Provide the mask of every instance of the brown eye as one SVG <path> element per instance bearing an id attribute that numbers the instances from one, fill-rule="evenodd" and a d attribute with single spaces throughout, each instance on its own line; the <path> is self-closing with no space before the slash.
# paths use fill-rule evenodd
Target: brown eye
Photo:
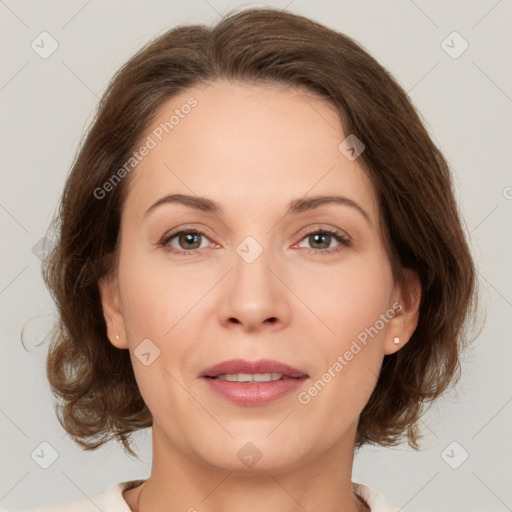
<path id="1" fill-rule="evenodd" d="M 200 237 L 202 236 L 196 233 L 183 232 L 178 235 L 178 241 L 180 248 L 189 249 L 196 249 L 200 247 Z"/>
<path id="2" fill-rule="evenodd" d="M 331 235 L 323 233 L 316 233 L 318 234 L 308 235 L 309 243 L 312 248 L 321 249 L 329 248 L 330 243 L 332 238 Z"/>
<path id="3" fill-rule="evenodd" d="M 304 236 L 302 240 L 307 240 L 310 247 L 304 247 L 306 250 L 311 251 L 315 254 L 329 254 L 337 252 L 343 249 L 343 247 L 349 247 L 351 244 L 350 238 L 340 231 L 327 229 L 316 229 L 315 231 L 311 231 Z M 332 247 L 332 242 L 338 242 Z"/>
<path id="4" fill-rule="evenodd" d="M 206 236 L 198 230 L 189 229 L 187 230 L 183 230 L 176 232 L 164 237 L 160 243 L 160 245 L 164 247 L 171 252 L 182 253 L 180 254 L 188 253 L 195 254 L 197 250 L 209 246 L 210 242 Z"/>

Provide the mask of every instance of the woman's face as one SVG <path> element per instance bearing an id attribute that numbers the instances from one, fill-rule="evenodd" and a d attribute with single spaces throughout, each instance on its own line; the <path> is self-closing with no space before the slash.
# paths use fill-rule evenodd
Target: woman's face
<path id="1" fill-rule="evenodd" d="M 100 286 L 111 342 L 119 348 L 129 348 L 138 387 L 153 416 L 153 443 L 227 470 L 292 468 L 329 453 L 352 451 L 358 418 L 375 385 L 383 356 L 399 349 L 415 328 L 407 323 L 398 287 L 394 287 L 389 260 L 384 249 L 375 192 L 355 157 L 342 143 L 346 137 L 337 112 L 329 103 L 301 91 L 273 85 L 251 85 L 229 82 L 213 82 L 209 86 L 192 88 L 167 102 L 143 137 L 138 163 L 122 212 L 120 258 L 117 275 Z M 302 378 L 283 378 L 276 383 L 232 382 L 203 376 L 208 368 L 233 358 L 247 361 L 272 360 L 298 369 Z M 236 365 L 210 374 L 266 373 L 289 374 L 267 365 L 252 370 Z M 337 201 L 313 200 L 323 196 L 344 198 Z M 179 194 L 182 200 L 161 199 Z M 400 336 L 400 345 L 393 344 L 393 336 Z"/>

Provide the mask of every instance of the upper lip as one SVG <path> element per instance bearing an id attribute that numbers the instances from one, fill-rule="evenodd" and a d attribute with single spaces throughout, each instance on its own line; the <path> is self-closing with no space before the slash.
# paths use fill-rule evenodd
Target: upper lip
<path id="1" fill-rule="evenodd" d="M 308 376 L 306 372 L 275 360 L 266 359 L 262 359 L 254 361 L 250 361 L 239 359 L 232 359 L 217 364 L 206 369 L 201 373 L 200 377 L 216 377 L 220 375 L 231 374 L 253 374 L 276 373 L 291 377 L 299 378 Z"/>

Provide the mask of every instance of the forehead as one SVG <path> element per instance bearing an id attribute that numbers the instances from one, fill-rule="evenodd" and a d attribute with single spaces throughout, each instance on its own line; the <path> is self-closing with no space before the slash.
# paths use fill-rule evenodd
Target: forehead
<path id="1" fill-rule="evenodd" d="M 252 84 L 218 81 L 188 89 L 175 96 L 162 105 L 141 140 L 152 147 L 132 172 L 125 208 L 139 218 L 152 203 L 165 194 L 180 193 L 210 197 L 229 208 L 263 213 L 275 207 L 278 212 L 291 200 L 308 195 L 340 193 L 363 205 L 372 218 L 376 219 L 376 197 L 370 181 L 357 161 L 350 161 L 339 149 L 340 143 L 346 138 L 338 111 L 331 103 L 302 89 L 272 84 Z"/>

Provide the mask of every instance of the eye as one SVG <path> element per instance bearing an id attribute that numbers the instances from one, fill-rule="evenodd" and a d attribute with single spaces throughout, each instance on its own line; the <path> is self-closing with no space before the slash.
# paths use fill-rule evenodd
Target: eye
<path id="1" fill-rule="evenodd" d="M 308 252 L 313 252 L 313 254 L 330 254 L 341 251 L 345 247 L 349 247 L 351 244 L 349 237 L 342 232 L 341 231 L 322 228 L 323 229 L 316 229 L 308 232 L 302 239 L 307 241 L 310 244 Z M 331 245 L 333 241 L 339 243 L 333 247 Z"/>
<path id="2" fill-rule="evenodd" d="M 200 249 L 212 247 L 213 243 L 200 230 L 189 228 L 191 229 L 183 229 L 164 236 L 158 244 L 170 252 L 182 255 L 193 255 L 198 253 Z M 308 252 L 315 254 L 331 254 L 339 251 L 346 247 L 351 246 L 351 241 L 349 237 L 342 232 L 334 229 L 317 228 L 308 232 L 300 241 L 306 240 L 310 247 L 304 247 Z M 331 245 L 334 241 L 338 243 L 334 247 Z M 298 247 L 303 247 L 299 242 Z"/>
<path id="3" fill-rule="evenodd" d="M 174 252 L 180 254 L 196 254 L 198 250 L 203 248 L 208 247 L 212 244 L 202 231 L 194 229 L 187 229 L 172 233 L 163 237 L 160 243 L 160 245 L 170 252 Z"/>

